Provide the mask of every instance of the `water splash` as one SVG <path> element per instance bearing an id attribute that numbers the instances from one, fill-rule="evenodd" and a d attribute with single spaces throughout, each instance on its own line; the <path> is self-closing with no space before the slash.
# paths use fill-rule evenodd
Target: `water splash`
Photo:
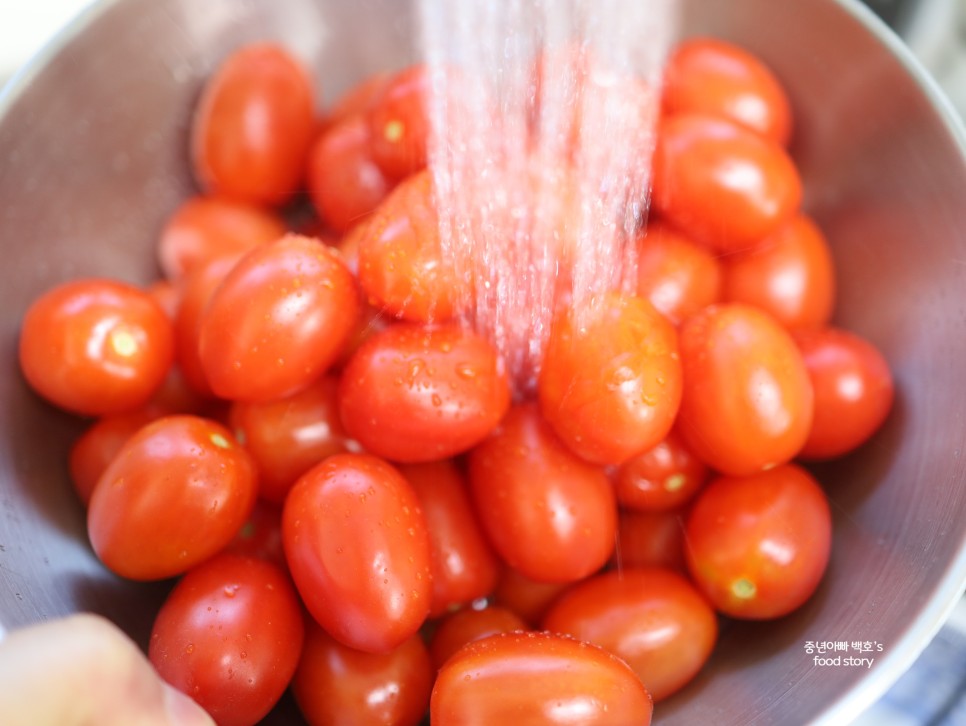
<path id="1" fill-rule="evenodd" d="M 444 258 L 453 265 L 463 286 L 465 320 L 496 343 L 521 394 L 533 389 L 556 305 L 570 300 L 577 311 L 590 310 L 607 290 L 632 290 L 636 279 L 635 233 L 646 218 L 650 167 L 659 102 L 660 69 L 676 27 L 675 0 L 419 0 L 423 52 L 431 77 L 429 161 L 439 213 Z"/>

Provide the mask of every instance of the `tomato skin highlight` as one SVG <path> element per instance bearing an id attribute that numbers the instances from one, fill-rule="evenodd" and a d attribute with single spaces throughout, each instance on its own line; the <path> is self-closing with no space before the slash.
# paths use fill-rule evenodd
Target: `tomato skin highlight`
<path id="1" fill-rule="evenodd" d="M 649 726 L 653 708 L 651 698 L 637 677 L 626 664 L 599 648 L 567 637 L 545 633 L 503 633 L 472 642 L 453 655 L 440 670 L 431 698 L 430 717 L 434 726 L 488 726 L 509 722 L 517 726 L 549 726 L 579 723 L 586 726 Z"/>
<path id="2" fill-rule="evenodd" d="M 413 635 L 386 654 L 366 653 L 351 649 L 335 640 L 313 621 L 306 624 L 306 641 L 298 667 L 292 682 L 292 689 L 300 709 L 310 726 L 352 726 L 364 724 L 391 724 L 395 726 L 417 726 L 428 708 L 434 673 L 428 653 L 419 635 Z"/>
<path id="3" fill-rule="evenodd" d="M 640 297 L 610 295 L 592 309 L 566 312 L 555 320 L 538 382 L 538 395 L 541 411 L 562 441 L 577 454 L 592 464 L 618 464 L 654 446 L 668 434 L 677 413 L 681 395 L 681 369 L 675 328 L 647 301 Z"/>
<path id="4" fill-rule="evenodd" d="M 802 459 L 815 460 L 835 458 L 853 450 L 870 438 L 881 426 L 892 408 L 895 386 L 888 363 L 878 349 L 859 335 L 837 328 L 826 328 L 812 331 L 799 331 L 795 336 L 815 391 L 815 413 L 808 437 L 800 453 Z"/>
<path id="5" fill-rule="evenodd" d="M 297 192 L 302 180 L 304 160 L 316 126 L 314 93 L 310 77 L 298 61 L 283 48 L 269 43 L 259 43 L 246 46 L 227 58 L 203 88 L 191 126 L 191 154 L 195 176 L 203 190 L 241 201 L 272 206 L 281 205 Z"/>
<path id="6" fill-rule="evenodd" d="M 813 390 L 802 357 L 790 335 L 768 314 L 754 307 L 738 303 L 713 305 L 689 319 L 681 329 L 680 346 L 684 377 L 684 389 L 677 428 L 692 451 L 712 468 L 727 474 L 747 475 L 790 460 L 799 453 L 808 435 L 813 417 Z"/>
<path id="7" fill-rule="evenodd" d="M 198 346 L 205 377 L 216 395 L 229 400 L 255 402 L 276 399 L 304 390 L 332 364 L 353 331 L 360 311 L 360 303 L 354 279 L 337 252 L 315 239 L 289 234 L 274 243 L 257 248 L 240 259 L 214 292 L 201 319 Z"/>
<path id="8" fill-rule="evenodd" d="M 220 555 L 188 572 L 170 593 L 155 620 L 149 645 L 149 659 L 163 679 L 196 701 L 222 726 L 253 726 L 267 714 L 283 694 L 295 670 L 303 644 L 304 628 L 298 597 L 284 572 L 269 562 L 235 555 Z"/>
<path id="9" fill-rule="evenodd" d="M 730 122 L 712 117 L 693 114 L 684 114 L 664 118 L 660 125 L 653 161 L 653 203 L 657 211 L 678 229 L 719 252 L 730 253 L 753 248 L 775 231 L 798 210 L 802 197 L 802 183 L 794 163 L 782 147 Z"/>
<path id="10" fill-rule="evenodd" d="M 830 556 L 832 527 L 829 505 L 823 490 L 805 470 L 793 464 L 787 464 L 745 477 L 719 477 L 708 484 L 691 507 L 686 524 L 686 560 L 692 579 L 719 611 L 732 617 L 757 620 L 781 617 L 801 606 L 815 591 L 825 571 Z"/>
<path id="11" fill-rule="evenodd" d="M 565 447 L 541 416 L 535 404 L 521 404 L 511 410 L 490 437 L 470 452 L 468 459 L 470 490 L 483 528 L 497 552 L 507 564 L 529 578 L 544 582 L 572 582 L 587 576 L 605 564 L 614 548 L 617 512 L 613 488 L 603 470 L 582 460 Z"/>
<path id="12" fill-rule="evenodd" d="M 481 337 L 454 324 L 427 327 L 413 324 L 395 324 L 367 339 L 347 363 L 343 371 L 340 388 L 340 412 L 346 431 L 369 452 L 393 461 L 411 463 L 441 460 L 466 451 L 484 438 L 502 417 L 510 405 L 510 388 L 503 365 L 492 345 Z"/>
<path id="13" fill-rule="evenodd" d="M 395 468 L 374 456 L 358 454 L 334 454 L 302 476 L 290 492 L 283 507 L 282 524 L 283 546 L 292 576 L 309 612 L 336 640 L 350 647 L 370 653 L 387 653 L 418 631 L 429 611 L 432 587 L 430 540 L 418 500 L 409 483 Z"/>
<path id="14" fill-rule="evenodd" d="M 717 638 L 718 627 L 715 612 L 702 594 L 681 574 L 658 568 L 642 568 L 614 571 L 595 576 L 573 586 L 558 600 L 542 622 L 546 630 L 570 635 L 580 640 L 596 644 L 625 661 L 645 684 L 654 701 L 658 702 L 679 690 L 693 678 L 709 658 Z"/>
<path id="15" fill-rule="evenodd" d="M 88 508 L 88 532 L 94 550 L 103 563 L 115 573 L 133 580 L 157 580 L 180 574 L 219 552 L 232 538 L 251 513 L 257 493 L 256 469 L 248 453 L 235 441 L 228 429 L 216 422 L 190 415 L 170 415 L 152 421 L 130 437 L 122 446 L 95 486 Z"/>
<path id="16" fill-rule="evenodd" d="M 144 406 L 161 385 L 171 366 L 174 354 L 174 336 L 171 322 L 159 304 L 146 292 L 122 282 L 92 277 L 64 283 L 46 292 L 31 304 L 24 316 L 20 333 L 18 354 L 21 369 L 30 387 L 47 401 L 69 412 L 84 415 L 99 415 L 129 411 Z"/>

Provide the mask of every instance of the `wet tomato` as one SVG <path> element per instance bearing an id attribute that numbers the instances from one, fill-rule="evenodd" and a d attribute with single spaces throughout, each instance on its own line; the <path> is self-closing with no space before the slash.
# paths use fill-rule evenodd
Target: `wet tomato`
<path id="1" fill-rule="evenodd" d="M 309 612 L 336 640 L 350 647 L 372 653 L 389 653 L 418 630 L 430 610 L 432 584 L 430 540 L 416 494 L 402 475 L 390 465 L 370 455 L 340 454 L 330 457 L 299 478 L 284 503 L 282 525 L 283 543 L 291 574 Z"/>
<path id="2" fill-rule="evenodd" d="M 200 359 L 205 376 L 215 394 L 234 401 L 265 401 L 293 394 L 306 388 L 332 364 L 355 328 L 360 306 L 355 280 L 337 252 L 315 239 L 289 234 L 282 239 L 249 252 L 235 265 L 214 292 L 202 316 L 198 342 Z"/>
<path id="3" fill-rule="evenodd" d="M 374 335 L 363 343 L 344 368 L 340 391 L 340 412 L 347 432 L 373 454 L 395 461 L 411 463 L 444 459 L 467 450 L 484 438 L 502 417 L 509 406 L 510 388 L 502 363 L 492 345 L 481 337 L 456 324 L 429 327 L 412 324 L 395 324 Z"/>
<path id="4" fill-rule="evenodd" d="M 612 476 L 619 504 L 625 508 L 653 511 L 659 511 L 677 508 L 688 502 L 706 481 L 709 469 L 690 449 L 681 436 L 673 428 L 669 435 L 652 448 L 632 458 L 620 466 Z"/>
<path id="5" fill-rule="evenodd" d="M 750 474 L 790 460 L 799 453 L 808 435 L 813 415 L 813 390 L 802 357 L 790 335 L 768 314 L 752 306 L 735 303 L 711 306 L 688 320 L 681 330 L 680 345 L 684 376 L 684 390 L 677 429 L 693 452 L 715 470 L 734 475 Z"/>
<path id="6" fill-rule="evenodd" d="M 802 468 L 789 464 L 745 477 L 723 477 L 713 480 L 699 495 L 690 510 L 686 526 L 686 559 L 692 579 L 720 612 L 736 618 L 755 619 L 777 618 L 801 606 L 815 592 L 828 562 L 831 544 L 831 516 L 827 498 L 818 483 Z"/>
<path id="7" fill-rule="evenodd" d="M 499 633 L 529 630 L 527 625 L 514 611 L 498 606 L 488 606 L 483 608 L 467 608 L 454 612 L 439 622 L 432 636 L 430 651 L 435 667 L 439 669 L 451 656 L 468 643 Z"/>
<path id="8" fill-rule="evenodd" d="M 256 473 L 252 459 L 221 424 L 191 415 L 170 415 L 147 424 L 124 443 L 95 486 L 88 508 L 88 532 L 95 552 L 108 568 L 127 578 L 139 580 L 161 579 L 180 574 L 217 553 L 229 542 L 252 511 L 256 495 Z"/>
<path id="9" fill-rule="evenodd" d="M 254 726 L 269 712 L 285 691 L 295 670 L 303 644 L 304 630 L 301 609 L 297 594 L 283 571 L 267 561 L 235 555 L 220 555 L 189 571 L 172 590 L 159 612 L 153 626 L 149 647 L 149 658 L 161 677 L 200 704 L 222 726 Z"/>
<path id="10" fill-rule="evenodd" d="M 653 709 L 651 697 L 632 670 L 622 661 L 600 648 L 567 637 L 545 633 L 503 633 L 469 643 L 452 656 L 440 670 L 432 694 L 430 712 L 433 726 L 490 726 L 511 717 L 515 726 L 550 726 L 579 723 L 588 726 L 648 726 Z"/>
<path id="11" fill-rule="evenodd" d="M 35 392 L 60 408 L 82 415 L 118 413 L 142 407 L 160 387 L 172 364 L 174 353 L 174 337 L 172 323 L 164 311 L 147 292 L 121 282 L 104 279 L 86 279 L 61 284 L 42 295 L 27 310 L 22 323 L 19 342 L 19 362 L 25 378 Z"/>

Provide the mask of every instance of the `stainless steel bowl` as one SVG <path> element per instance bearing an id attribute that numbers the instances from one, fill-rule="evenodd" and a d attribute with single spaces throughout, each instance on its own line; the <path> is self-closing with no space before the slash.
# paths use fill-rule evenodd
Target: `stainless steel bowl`
<path id="1" fill-rule="evenodd" d="M 885 429 L 852 458 L 817 469 L 834 505 L 834 552 L 827 578 L 805 609 L 774 623 L 729 625 L 707 671 L 687 690 L 657 708 L 658 723 L 844 723 L 857 715 L 889 686 L 925 646 L 962 593 L 966 576 L 966 390 L 961 371 L 966 349 L 966 137 L 937 91 L 898 42 L 865 8 L 852 1 L 693 0 L 685 5 L 685 30 L 729 38 L 764 56 L 788 86 L 798 117 L 794 151 L 807 182 L 807 207 L 825 228 L 840 264 L 838 321 L 869 337 L 887 354 L 897 378 L 898 400 Z M 392 0 L 117 0 L 99 3 L 84 15 L 7 88 L 0 100 L 0 320 L 0 624 L 10 628 L 84 609 L 105 613 L 143 643 L 164 587 L 123 582 L 100 567 L 86 541 L 83 513 L 66 480 L 66 450 L 81 424 L 47 406 L 26 390 L 15 359 L 19 320 L 32 298 L 51 285 L 78 275 L 110 275 L 133 281 L 148 281 L 156 272 L 152 246 L 163 218 L 192 188 L 186 161 L 187 123 L 201 80 L 232 47 L 267 37 L 287 43 L 317 69 L 323 94 L 329 98 L 369 71 L 406 64 L 414 55 L 412 23 L 403 3 Z M 882 645 L 872 669 L 814 665 L 807 641 L 868 641 Z"/>

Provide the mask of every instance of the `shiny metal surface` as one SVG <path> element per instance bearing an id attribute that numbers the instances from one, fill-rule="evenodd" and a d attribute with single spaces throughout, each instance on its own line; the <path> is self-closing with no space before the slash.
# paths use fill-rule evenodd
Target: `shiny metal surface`
<path id="1" fill-rule="evenodd" d="M 710 667 L 690 688 L 657 708 L 658 724 L 845 723 L 873 701 L 915 659 L 961 594 L 966 577 L 966 391 L 960 371 L 966 347 L 966 141 L 935 91 L 890 33 L 857 3 L 826 0 L 782 4 L 766 0 L 694 0 L 686 4 L 685 29 L 729 37 L 766 57 L 791 90 L 798 121 L 794 150 L 806 178 L 808 208 L 826 229 L 840 264 L 839 321 L 873 339 L 891 360 L 898 382 L 897 406 L 885 429 L 856 456 L 816 469 L 832 498 L 835 521 L 834 556 L 824 585 L 803 610 L 776 623 L 727 625 Z M 66 480 L 66 450 L 81 424 L 39 402 L 23 385 L 15 357 L 19 320 L 33 296 L 57 282 L 80 275 L 108 275 L 141 282 L 156 274 L 151 249 L 162 219 L 191 188 L 186 162 L 186 128 L 200 80 L 231 47 L 260 37 L 284 40 L 317 69 L 324 95 L 329 99 L 351 81 L 378 68 L 403 65 L 414 54 L 409 23 L 395 0 L 204 0 L 112 0 L 90 10 L 0 96 L 0 401 L 0 624 L 8 628 L 82 609 L 102 612 L 120 623 L 143 643 L 164 587 L 124 583 L 99 567 L 86 542 L 83 513 Z M 804 644 L 821 640 L 878 642 L 884 646 L 871 669 L 815 665 Z"/>

